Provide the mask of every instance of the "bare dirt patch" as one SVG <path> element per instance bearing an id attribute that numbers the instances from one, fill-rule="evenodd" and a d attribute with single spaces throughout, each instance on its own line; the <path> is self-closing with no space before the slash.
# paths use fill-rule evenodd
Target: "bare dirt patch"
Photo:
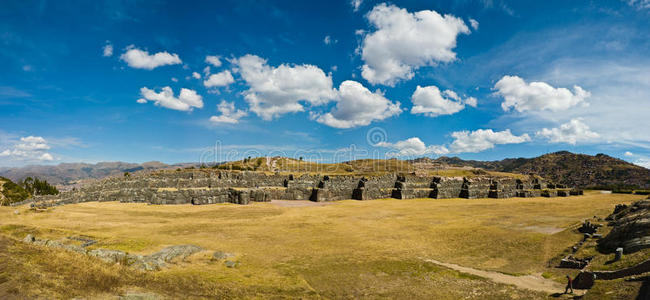
<path id="1" fill-rule="evenodd" d="M 553 234 L 558 233 L 564 230 L 564 228 L 553 227 L 541 226 L 527 226 L 522 228 L 523 230 L 535 232 L 552 235 Z"/>

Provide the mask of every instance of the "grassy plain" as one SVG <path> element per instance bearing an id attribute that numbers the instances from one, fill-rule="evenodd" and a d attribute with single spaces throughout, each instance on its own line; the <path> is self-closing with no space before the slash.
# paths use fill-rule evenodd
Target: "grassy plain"
<path id="1" fill-rule="evenodd" d="M 168 206 L 115 203 L 87 203 L 63 206 L 44 212 L 34 212 L 25 207 L 0 209 L 0 235 L 20 240 L 28 233 L 51 239 L 75 235 L 88 235 L 99 241 L 93 248 L 105 248 L 145 254 L 155 252 L 168 245 L 195 244 L 211 251 L 219 250 L 238 254 L 234 259 L 240 263 L 236 268 L 228 268 L 221 262 L 213 261 L 208 251 L 195 255 L 188 261 L 157 272 L 143 273 L 117 265 L 108 265 L 77 254 L 18 243 L 4 237 L 0 247 L 0 264 L 6 271 L 0 274 L 0 295 L 60 297 L 99 297 L 120 294 L 131 289 L 149 291 L 170 297 L 295 298 L 398 298 L 475 299 L 546 298 L 547 294 L 528 291 L 448 269 L 425 261 L 431 259 L 474 268 L 516 275 L 535 274 L 560 281 L 562 275 L 548 266 L 548 262 L 582 238 L 572 231 L 581 220 L 610 213 L 615 204 L 632 202 L 647 196 L 620 194 L 603 194 L 592 192 L 580 197 L 489 199 L 425 199 L 403 200 L 340 201 L 324 206 L 294 207 L 279 206 L 272 203 L 255 203 L 244 206 L 230 204 L 197 206 L 186 205 Z"/>

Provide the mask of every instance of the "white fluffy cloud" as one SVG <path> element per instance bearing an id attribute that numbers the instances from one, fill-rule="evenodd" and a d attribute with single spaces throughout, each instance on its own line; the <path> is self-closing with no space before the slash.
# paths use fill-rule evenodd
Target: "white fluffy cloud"
<path id="1" fill-rule="evenodd" d="M 426 10 L 410 13 L 406 10 L 393 5 L 379 4 L 366 16 L 368 20 L 377 30 L 367 34 L 364 38 L 361 49 L 361 56 L 365 63 L 362 67 L 362 76 L 372 84 L 394 85 L 398 80 L 412 78 L 414 70 L 422 66 L 433 65 L 439 62 L 450 62 L 456 59 L 456 53 L 452 51 L 456 44 L 457 36 L 462 33 L 469 34 L 469 29 L 463 20 L 452 15 L 442 15 L 432 10 Z"/>
<path id="2" fill-rule="evenodd" d="M 226 86 L 234 82 L 234 79 L 230 71 L 226 70 L 223 71 L 215 74 L 210 75 L 207 79 L 203 81 L 204 86 L 207 87 L 219 87 Z M 199 74 L 195 72 L 197 75 Z"/>
<path id="3" fill-rule="evenodd" d="M 161 92 L 157 93 L 153 90 L 144 87 L 140 89 L 141 98 L 136 101 L 139 103 L 147 103 L 147 101 L 154 101 L 155 105 L 171 109 L 182 111 L 191 111 L 195 108 L 203 108 L 202 96 L 198 95 L 194 90 L 182 88 L 178 97 L 175 97 L 172 88 L 168 86 L 162 88 Z"/>
<path id="4" fill-rule="evenodd" d="M 200 74 L 197 72 L 193 72 L 192 75 L 193 78 L 197 79 L 201 79 L 201 74 Z"/>
<path id="5" fill-rule="evenodd" d="M 243 93 L 251 111 L 265 120 L 271 120 L 284 114 L 289 113 L 304 111 L 302 101 L 314 105 L 323 105 L 336 97 L 337 93 L 332 87 L 332 78 L 317 67 L 312 65 L 292 65 L 282 64 L 277 67 L 269 66 L 266 60 L 254 55 L 246 55 L 232 61 L 235 73 L 237 71 L 250 88 Z"/>
<path id="6" fill-rule="evenodd" d="M 50 147 L 45 139 L 39 136 L 28 136 L 26 137 L 21 137 L 19 141 L 15 143 L 11 149 L 6 149 L 0 153 L 0 157 L 6 157 L 14 160 L 23 161 L 51 161 L 55 159 L 51 154 L 46 151 L 50 149 Z"/>
<path id="7" fill-rule="evenodd" d="M 353 8 L 353 11 L 358 11 L 363 1 L 364 0 L 351 0 L 350 3 Z"/>
<path id="8" fill-rule="evenodd" d="M 126 48 L 128 50 L 120 56 L 120 59 L 124 61 L 131 67 L 135 68 L 151 70 L 157 67 L 168 65 L 182 64 L 182 62 L 177 54 L 171 54 L 167 52 L 159 52 L 151 55 L 147 52 L 149 51 L 141 50 L 132 45 L 131 45 Z"/>
<path id="9" fill-rule="evenodd" d="M 544 128 L 536 133 L 536 135 L 547 139 L 552 143 L 566 143 L 575 145 L 578 142 L 584 142 L 593 140 L 601 136 L 598 133 L 591 131 L 590 128 L 579 119 L 573 119 L 566 123 L 559 126 L 559 127 L 550 129 Z"/>
<path id="10" fill-rule="evenodd" d="M 383 142 L 377 143 L 377 147 L 383 147 L 392 149 L 396 151 L 395 153 L 389 153 L 386 155 L 393 156 L 419 156 L 431 154 L 441 155 L 449 153 L 449 151 L 446 147 L 434 145 L 428 146 L 417 137 L 413 137 L 408 139 L 394 143 Z"/>
<path id="11" fill-rule="evenodd" d="M 329 36 L 325 36 L 325 39 L 324 37 L 323 42 L 327 45 L 334 44 L 338 42 L 338 40 L 332 38 L 328 35 Z"/>
<path id="12" fill-rule="evenodd" d="M 472 28 L 472 29 L 477 30 L 478 30 L 479 26 L 479 22 L 474 19 L 469 19 L 470 24 Z"/>
<path id="13" fill-rule="evenodd" d="M 504 111 L 508 111 L 511 107 L 519 112 L 548 110 L 549 111 L 561 111 L 580 104 L 586 104 L 585 100 L 591 94 L 577 85 L 573 87 L 573 92 L 565 88 L 555 88 L 544 82 L 535 82 L 527 83 L 521 78 L 517 76 L 504 76 L 495 84 L 494 89 L 496 90 L 495 94 L 502 96 L 504 100 L 501 105 Z"/>
<path id="14" fill-rule="evenodd" d="M 454 132 L 451 134 L 454 140 L 450 146 L 451 152 L 456 153 L 469 152 L 474 153 L 493 148 L 497 144 L 517 144 L 527 142 L 531 140 L 528 134 L 524 134 L 520 136 L 513 135 L 509 129 L 495 132 L 491 129 L 484 130 L 483 128 L 475 131 L 462 131 Z"/>
<path id="15" fill-rule="evenodd" d="M 246 111 L 240 110 L 235 108 L 234 102 L 228 102 L 224 100 L 217 106 L 217 110 L 222 114 L 218 116 L 212 116 L 210 119 L 211 122 L 217 123 L 221 123 L 234 124 L 239 123 L 239 119 L 247 115 Z"/>
<path id="16" fill-rule="evenodd" d="M 208 55 L 207 57 L 206 55 L 205 62 L 207 63 L 214 66 L 215 67 L 219 67 L 223 64 L 222 63 L 220 59 L 220 56 L 212 56 Z"/>
<path id="17" fill-rule="evenodd" d="M 107 43 L 102 49 L 103 49 L 103 56 L 105 57 L 109 57 L 113 55 L 113 46 L 108 40 Z"/>
<path id="18" fill-rule="evenodd" d="M 440 145 L 430 145 L 428 146 L 417 137 L 413 137 L 405 140 L 394 143 L 382 142 L 377 143 L 375 146 L 389 148 L 396 152 L 386 154 L 389 156 L 421 156 L 430 154 L 441 155 L 452 153 L 463 153 L 467 152 L 474 153 L 493 148 L 498 144 L 516 144 L 530 141 L 530 137 L 526 134 L 519 136 L 515 136 L 508 130 L 496 132 L 490 129 L 485 130 L 480 129 L 475 131 L 458 131 L 451 134 L 454 139 L 450 146 Z"/>
<path id="19" fill-rule="evenodd" d="M 380 121 L 392 116 L 399 115 L 401 111 L 399 102 L 393 103 L 378 91 L 373 93 L 358 82 L 349 80 L 341 83 L 339 87 L 339 97 L 336 105 L 330 112 L 320 116 L 315 116 L 317 121 L 326 125 L 337 128 L 349 128 L 368 125 L 374 121 Z"/>
<path id="20" fill-rule="evenodd" d="M 460 111 L 465 108 L 466 104 L 476 108 L 477 102 L 476 98 L 470 97 L 463 99 L 454 92 L 450 90 L 440 91 L 438 87 L 434 86 L 430 86 L 424 87 L 418 86 L 412 95 L 411 99 L 414 105 L 411 110 L 411 114 L 423 114 L 430 117 L 435 117 L 441 115 L 449 115 Z"/>

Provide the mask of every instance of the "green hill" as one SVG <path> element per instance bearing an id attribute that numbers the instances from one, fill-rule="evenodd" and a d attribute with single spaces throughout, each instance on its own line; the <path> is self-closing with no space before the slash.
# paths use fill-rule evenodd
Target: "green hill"
<path id="1" fill-rule="evenodd" d="M 20 186 L 16 184 L 10 180 L 4 177 L 0 177 L 0 205 L 8 205 L 11 203 L 18 202 L 22 201 L 26 199 L 30 196 L 29 192 Z"/>

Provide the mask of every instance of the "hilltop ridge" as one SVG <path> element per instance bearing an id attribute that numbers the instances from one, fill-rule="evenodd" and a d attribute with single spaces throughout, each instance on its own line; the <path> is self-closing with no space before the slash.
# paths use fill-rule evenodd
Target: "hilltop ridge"
<path id="1" fill-rule="evenodd" d="M 624 188 L 650 188 L 650 170 L 602 153 L 595 155 L 577 154 L 566 151 L 560 151 L 533 158 L 509 158 L 497 161 L 486 161 L 464 160 L 457 157 L 441 157 L 432 161 L 442 164 L 480 168 L 487 170 L 525 174 L 534 173 L 555 182 L 562 184 L 570 184 L 584 188 L 609 188 L 613 189 Z"/>

